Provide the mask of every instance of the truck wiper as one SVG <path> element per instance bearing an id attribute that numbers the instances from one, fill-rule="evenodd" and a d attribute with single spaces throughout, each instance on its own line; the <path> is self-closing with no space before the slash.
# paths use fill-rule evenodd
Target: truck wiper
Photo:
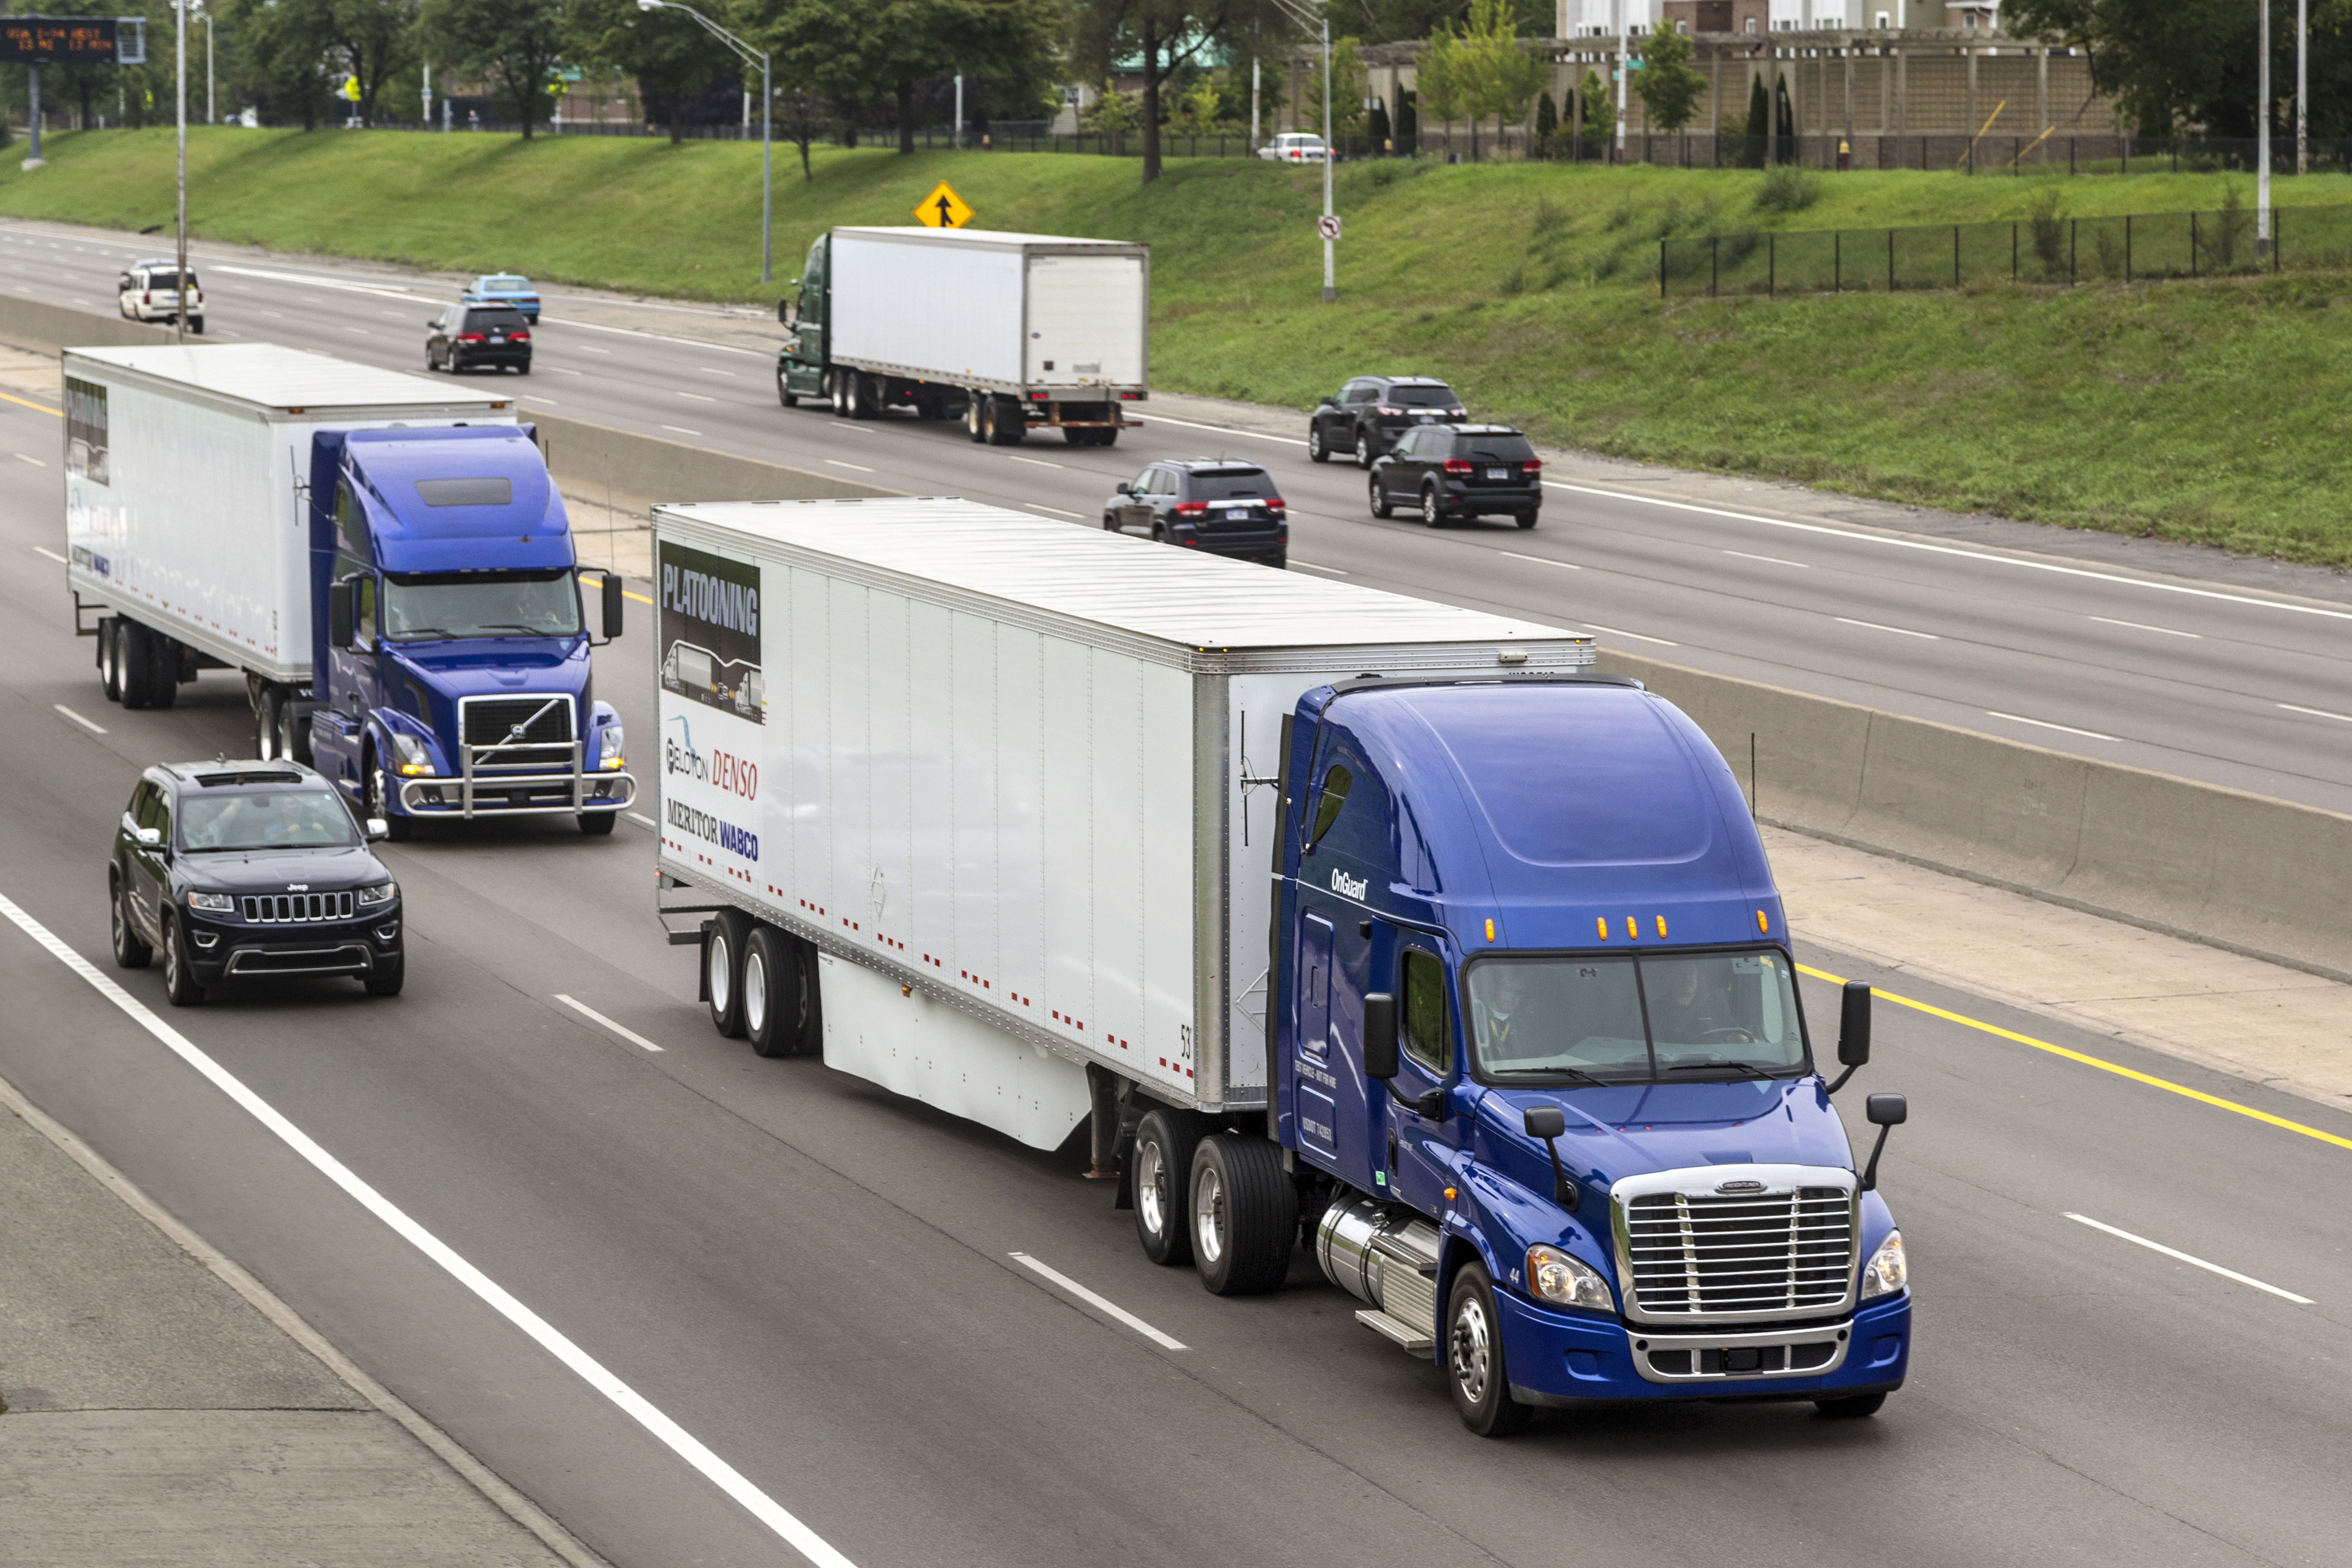
<path id="1" fill-rule="evenodd" d="M 1491 1076 L 1499 1079 L 1512 1079 L 1549 1082 L 1563 1080 L 1581 1085 L 1606 1087 L 1612 1082 L 1578 1069 L 1563 1067 L 1527 1068 L 1493 1072 Z"/>
<path id="2" fill-rule="evenodd" d="M 1745 1060 L 1702 1063 L 1684 1063 L 1668 1066 L 1664 1070 L 1671 1073 L 1713 1071 L 1729 1072 L 1750 1079 L 1771 1079 L 1774 1075 Z"/>

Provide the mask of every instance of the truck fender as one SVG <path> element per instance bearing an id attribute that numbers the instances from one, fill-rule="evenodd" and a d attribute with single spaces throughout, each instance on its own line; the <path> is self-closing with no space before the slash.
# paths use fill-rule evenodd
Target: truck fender
<path id="1" fill-rule="evenodd" d="M 1465 1263 L 1474 1258 L 1481 1262 L 1498 1289 L 1512 1288 L 1509 1273 L 1499 1262 L 1483 1226 L 1478 1224 L 1474 1215 L 1456 1209 L 1453 1217 L 1443 1223 L 1436 1291 L 1438 1320 L 1434 1331 L 1433 1361 L 1442 1372 L 1445 1364 L 1446 1344 L 1444 1320 L 1454 1279 Z"/>

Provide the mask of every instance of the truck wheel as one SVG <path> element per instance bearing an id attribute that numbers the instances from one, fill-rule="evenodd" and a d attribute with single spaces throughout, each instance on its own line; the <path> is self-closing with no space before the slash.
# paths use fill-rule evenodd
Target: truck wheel
<path id="1" fill-rule="evenodd" d="M 751 929 L 744 948 L 742 990 L 743 1029 L 755 1054 L 766 1058 L 793 1055 L 798 1050 L 800 963 L 790 939 L 772 926 L 759 925 Z"/>
<path id="2" fill-rule="evenodd" d="M 1484 1266 L 1475 1260 L 1465 1264 L 1456 1275 L 1448 1300 L 1444 1348 L 1448 1388 L 1464 1425 L 1481 1436 L 1504 1436 L 1523 1429 L 1533 1415 L 1532 1409 L 1511 1396 L 1495 1295 Z"/>
<path id="3" fill-rule="evenodd" d="M 120 617 L 106 617 L 100 622 L 98 639 L 98 661 L 103 692 L 108 701 L 121 701 L 120 640 L 121 623 Z"/>
<path id="4" fill-rule="evenodd" d="M 278 715 L 279 725 L 278 756 L 309 767 L 313 760 L 310 739 L 310 715 L 301 711 L 294 700 L 289 699 L 281 701 Z"/>
<path id="5" fill-rule="evenodd" d="M 799 1054 L 822 1057 L 824 1053 L 820 954 L 814 942 L 793 937 L 787 943 L 795 963 L 796 982 L 791 997 L 792 1006 L 784 1012 L 793 1043 L 790 1048 Z"/>
<path id="6" fill-rule="evenodd" d="M 851 420 L 863 420 L 872 418 L 869 379 L 861 372 L 850 371 L 844 374 L 843 412 Z"/>
<path id="7" fill-rule="evenodd" d="M 1815 1400 L 1816 1409 L 1822 1417 L 1833 1419 L 1852 1419 L 1865 1418 L 1874 1415 L 1885 1403 L 1886 1394 L 1882 1392 L 1849 1397 Z"/>
<path id="8" fill-rule="evenodd" d="M 1094 444 L 1099 447 L 1108 447 L 1116 446 L 1118 435 L 1118 427 L 1108 427 L 1098 431 Z"/>
<path id="9" fill-rule="evenodd" d="M 202 335 L 204 331 L 204 317 L 200 314 L 190 317 L 187 329 L 192 334 Z"/>
<path id="10" fill-rule="evenodd" d="M 264 762 L 280 760 L 283 725 L 284 693 L 275 686 L 264 685 L 257 695 L 254 710 L 255 743 L 254 757 Z"/>
<path id="11" fill-rule="evenodd" d="M 183 1007 L 201 1005 L 205 999 L 206 987 L 196 981 L 188 964 L 179 921 L 167 919 L 163 926 L 164 978 L 167 999 L 172 1005 Z"/>
<path id="12" fill-rule="evenodd" d="M 776 374 L 777 390 L 782 406 L 790 409 L 797 406 L 798 395 L 790 389 L 786 372 L 780 367 Z"/>
<path id="13" fill-rule="evenodd" d="M 610 809 L 579 813 L 577 819 L 580 830 L 585 837 L 608 837 L 612 834 L 618 813 Z"/>
<path id="14" fill-rule="evenodd" d="M 738 910 L 727 910 L 717 914 L 704 945 L 705 985 L 712 1025 L 723 1037 L 740 1037 L 745 1032 L 742 1002 L 743 954 L 749 920 Z"/>
<path id="15" fill-rule="evenodd" d="M 153 635 L 142 624 L 121 619 L 116 636 L 117 683 L 121 706 L 137 710 L 154 705 L 153 695 L 155 673 L 159 663 L 152 651 Z"/>
<path id="16" fill-rule="evenodd" d="M 1192 1257 L 1191 1237 L 1185 1212 L 1192 1185 L 1193 1157 L 1202 1131 L 1192 1117 L 1181 1112 L 1157 1108 L 1144 1116 L 1138 1129 L 1131 1153 L 1136 1225 L 1144 1253 L 1153 1262 L 1164 1265 L 1182 1264 Z"/>
<path id="17" fill-rule="evenodd" d="M 387 780 L 372 747 L 363 756 L 363 802 L 367 816 L 385 821 L 387 839 L 395 842 L 406 842 L 413 837 L 415 819 L 390 809 Z"/>
<path id="18" fill-rule="evenodd" d="M 981 443 L 987 439 L 984 420 L 984 408 L 989 395 L 976 391 L 967 394 L 964 419 L 968 437 L 973 443 Z"/>
<path id="19" fill-rule="evenodd" d="M 1281 1166 L 1277 1147 L 1266 1140 L 1220 1132 L 1203 1140 L 1195 1152 L 1189 1191 L 1192 1248 L 1195 1265 L 1206 1289 L 1218 1295 L 1257 1294 L 1277 1289 L 1286 1278 L 1297 1231 L 1297 1192 Z"/>
<path id="20" fill-rule="evenodd" d="M 131 918 L 127 897 L 118 872 L 110 868 L 109 879 L 110 943 L 113 959 L 118 967 L 128 970 L 145 968 L 152 958 L 152 949 L 140 935 Z"/>

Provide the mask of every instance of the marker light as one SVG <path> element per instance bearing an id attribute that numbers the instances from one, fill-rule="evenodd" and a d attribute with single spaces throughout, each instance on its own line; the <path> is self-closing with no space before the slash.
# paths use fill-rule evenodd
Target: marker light
<path id="1" fill-rule="evenodd" d="M 1664 916 L 1657 916 L 1655 920 L 1657 936 L 1662 940 L 1667 937 L 1667 924 Z"/>
<path id="2" fill-rule="evenodd" d="M 1756 911 L 1756 921 L 1760 934 L 1769 934 L 1769 926 L 1766 912 L 1760 909 Z"/>
<path id="3" fill-rule="evenodd" d="M 1626 931 L 1629 940 L 1638 940 L 1638 925 L 1636 918 L 1629 915 L 1626 919 Z"/>
<path id="4" fill-rule="evenodd" d="M 1596 917 L 1596 927 L 1600 940 L 1605 942 L 1609 938 L 1609 927 L 1605 917 Z"/>
<path id="5" fill-rule="evenodd" d="M 1485 932 L 1486 940 L 1491 942 L 1495 940 L 1495 921 L 1489 917 L 1485 922 Z"/>

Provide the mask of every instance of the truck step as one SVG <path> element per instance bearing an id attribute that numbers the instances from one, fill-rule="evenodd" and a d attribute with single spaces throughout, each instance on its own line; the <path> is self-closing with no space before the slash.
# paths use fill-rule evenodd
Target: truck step
<path id="1" fill-rule="evenodd" d="M 1384 1311 L 1367 1309 L 1358 1310 L 1355 1315 L 1357 1321 L 1409 1352 L 1419 1355 L 1430 1353 L 1434 1349 L 1434 1337 L 1429 1330 L 1406 1322 Z"/>

